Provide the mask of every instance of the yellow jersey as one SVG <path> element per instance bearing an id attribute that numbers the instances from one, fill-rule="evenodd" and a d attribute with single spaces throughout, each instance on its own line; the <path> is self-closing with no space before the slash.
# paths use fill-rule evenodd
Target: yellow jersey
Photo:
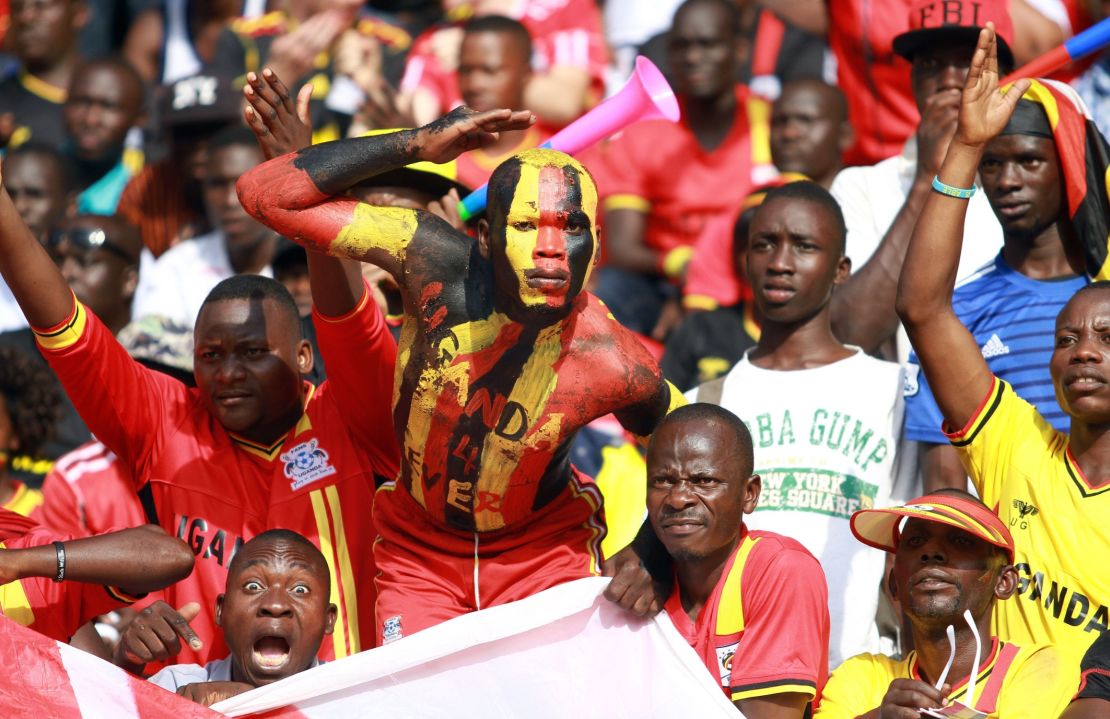
<path id="1" fill-rule="evenodd" d="M 992 719 L 1048 719 L 1058 717 L 1068 704 L 1078 685 L 1078 666 L 1065 659 L 1054 647 L 1047 645 L 1024 647 L 1002 642 L 995 638 L 986 659 L 980 663 L 973 700 L 975 707 Z M 832 673 L 826 685 L 813 719 L 854 719 L 879 707 L 892 681 L 896 679 L 915 679 L 926 681 L 920 674 L 915 651 L 900 661 L 884 655 L 860 654 L 846 661 Z M 967 704 L 967 676 L 954 683 L 949 699 Z"/>
<path id="2" fill-rule="evenodd" d="M 1056 430 L 1027 402 L 1020 398 L 1007 383 L 996 378 L 992 389 L 972 420 L 960 431 L 948 434 L 983 501 L 1008 524 L 1015 542 L 1015 563 L 1019 576 L 1017 592 L 1010 600 L 996 602 L 992 628 L 997 637 L 1023 645 L 1052 644 L 1078 664 L 1089 645 L 1109 628 L 1110 575 L 1101 564 L 1110 549 L 1110 478 L 1094 484 L 1083 475 L 1069 449 L 1069 436 Z"/>

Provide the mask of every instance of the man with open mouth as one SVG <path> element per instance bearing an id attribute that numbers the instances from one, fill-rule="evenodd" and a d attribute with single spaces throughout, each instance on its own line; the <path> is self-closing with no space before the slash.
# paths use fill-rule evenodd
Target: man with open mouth
<path id="1" fill-rule="evenodd" d="M 232 561 L 228 572 L 225 593 L 218 596 L 215 612 L 216 622 L 222 629 L 231 654 L 204 665 L 183 664 L 167 667 L 150 678 L 151 682 L 206 706 L 257 687 L 272 683 L 318 665 L 317 653 L 325 635 L 331 634 L 337 617 L 337 607 L 329 602 L 330 578 L 328 566 L 322 553 L 302 535 L 289 530 L 277 529 L 266 531 L 245 543 Z M 123 641 L 149 643 L 162 641 L 149 627 L 137 627 L 134 622 L 125 633 Z"/>

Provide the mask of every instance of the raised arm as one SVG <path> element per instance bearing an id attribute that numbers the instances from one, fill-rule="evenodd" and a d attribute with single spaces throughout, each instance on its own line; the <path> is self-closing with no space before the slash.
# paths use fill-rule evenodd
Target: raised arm
<path id="1" fill-rule="evenodd" d="M 458 236 L 458 232 L 437 217 L 426 212 L 400 208 L 370 206 L 339 194 L 373 176 L 419 161 L 448 162 L 463 152 L 493 143 L 500 131 L 526 128 L 535 120 L 529 111 L 497 110 L 477 113 L 467 108 L 460 108 L 424 127 L 385 135 L 347 139 L 313 146 L 270 160 L 242 177 L 237 187 L 243 207 L 258 220 L 303 246 L 335 256 L 369 261 L 400 277 L 405 253 L 418 229 L 435 235 Z"/>
<path id="2" fill-rule="evenodd" d="M 973 337 L 956 316 L 951 303 L 961 249 L 967 201 L 933 191 L 928 198 L 912 235 L 898 285 L 897 310 L 917 353 L 940 409 L 950 426 L 960 429 L 972 419 L 994 380 Z M 984 145 L 1004 128 L 1018 101 L 1030 83 L 1026 80 L 1019 81 L 1004 95 L 999 89 L 996 43 L 993 23 L 981 31 L 963 92 L 957 130 L 938 175 L 943 183 L 958 188 L 972 187 Z"/>

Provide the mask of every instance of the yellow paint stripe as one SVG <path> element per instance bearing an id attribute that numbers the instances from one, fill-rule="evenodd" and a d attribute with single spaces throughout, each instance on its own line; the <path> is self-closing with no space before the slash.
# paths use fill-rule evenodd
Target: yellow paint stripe
<path id="1" fill-rule="evenodd" d="M 350 654 L 361 652 L 360 639 L 357 588 L 345 532 L 341 505 L 336 486 L 332 485 L 325 489 L 328 504 L 330 508 L 335 534 L 339 572 L 342 582 L 344 600 L 339 612 L 345 617 L 349 633 Z"/>
<path id="2" fill-rule="evenodd" d="M 507 493 L 509 484 L 525 452 L 541 444 L 557 446 L 563 417 L 562 413 L 552 413 L 541 426 L 531 425 L 520 439 L 508 439 L 495 432 L 488 433 L 483 443 L 482 460 L 475 492 L 475 504 L 478 505 L 478 492 L 490 492 L 503 498 Z M 562 353 L 561 333 L 564 326 L 563 320 L 541 330 L 536 340 L 534 349 L 524 366 L 507 399 L 527 409 L 532 418 L 543 417 L 546 404 L 554 391 L 558 381 L 555 365 Z M 475 514 L 475 526 L 479 532 L 500 529 L 505 525 L 504 518 L 500 512 L 484 510 Z"/>
<path id="3" fill-rule="evenodd" d="M 36 620 L 29 599 L 26 594 L 21 581 L 17 580 L 0 586 L 0 613 L 22 626 L 29 626 Z M 4 549 L 4 543 L 0 542 L 0 549 Z"/>
<path id="4" fill-rule="evenodd" d="M 760 539 L 746 535 L 743 540 L 740 548 L 726 578 L 719 603 L 715 633 L 719 636 L 730 636 L 744 631 L 745 623 L 741 591 L 742 591 L 741 581 L 746 562 L 752 550 Z"/>
<path id="5" fill-rule="evenodd" d="M 331 528 L 321 490 L 312 490 L 309 494 L 317 527 L 320 549 L 327 561 L 331 586 L 330 601 L 339 608 L 336 624 L 332 636 L 333 648 L 336 659 L 347 655 L 347 629 L 344 610 L 340 596 L 340 589 L 334 566 L 335 558 Z"/>
<path id="6" fill-rule="evenodd" d="M 359 259 L 368 258 L 368 251 L 375 250 L 383 251 L 398 262 L 402 262 L 407 248 L 412 239 L 418 224 L 417 215 L 414 210 L 402 208 L 373 206 L 365 203 L 357 203 L 353 212 L 351 222 L 342 229 L 331 243 L 330 252 L 335 255 Z"/>

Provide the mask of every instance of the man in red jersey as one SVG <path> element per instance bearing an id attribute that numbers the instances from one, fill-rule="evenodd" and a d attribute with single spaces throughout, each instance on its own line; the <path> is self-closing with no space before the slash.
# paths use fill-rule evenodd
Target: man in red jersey
<path id="1" fill-rule="evenodd" d="M 650 523 L 675 563 L 676 586 L 666 603 L 666 610 L 680 633 L 693 646 L 725 693 L 749 719 L 801 719 L 819 696 L 827 677 L 829 629 L 828 597 L 824 574 L 818 561 L 798 542 L 773 532 L 747 530 L 742 518 L 756 509 L 762 482 L 753 472 L 752 439 L 741 419 L 718 405 L 699 403 L 680 408 L 661 422 L 651 440 L 647 457 L 647 504 Z"/>
<path id="2" fill-rule="evenodd" d="M 495 142 L 496 132 L 526 129 L 534 119 L 529 113 L 494 110 L 483 113 L 461 108 L 423 128 L 312 146 L 268 162 L 244 176 L 237 187 L 245 208 L 261 221 L 310 248 L 374 263 L 394 276 L 406 301 L 394 412 L 396 432 L 404 453 L 399 481 L 380 489 L 373 508 L 380 536 L 374 547 L 379 572 L 377 618 L 383 642 L 400 638 L 465 612 L 519 599 L 554 585 L 601 572 L 598 546 L 605 532 L 598 492 L 570 465 L 569 448 L 577 429 L 612 411 L 631 432 L 644 438 L 665 413 L 684 399 L 663 378 L 644 347 L 584 290 L 597 255 L 596 188 L 588 171 L 571 157 L 551 150 L 527 150 L 502 163 L 490 179 L 488 221 L 479 222 L 477 242 L 426 211 L 363 204 L 342 193 L 367 179 L 417 161 L 448 162 L 462 152 Z M 638 559 L 623 552 L 606 568 L 618 573 L 608 593 L 632 609 L 645 613 L 655 600 L 649 592 L 629 594 L 628 580 L 643 577 Z M 267 92 L 274 108 L 292 102 L 279 85 Z M 252 115 L 257 133 L 271 133 L 268 111 Z"/>
<path id="3" fill-rule="evenodd" d="M 201 609 L 193 625 L 199 640 L 183 650 L 181 660 L 202 663 L 227 651 L 215 632 L 212 610 L 225 582 L 227 567 L 240 544 L 269 527 L 293 528 L 321 547 L 334 573 L 331 590 L 340 615 L 334 636 L 320 651 L 323 658 L 344 656 L 369 646 L 374 591 L 372 558 L 364 550 L 375 536 L 368 514 L 376 482 L 395 476 L 399 456 L 391 429 L 390 407 L 395 345 L 356 268 L 317 256 L 309 257 L 319 346 L 331 379 L 317 387 L 301 381 L 313 364 L 310 345 L 303 339 L 295 303 L 281 284 L 259 276 L 234 276 L 215 287 L 202 308 L 195 329 L 195 390 L 133 361 L 110 333 L 73 295 L 47 254 L 27 231 L 5 192 L 0 192 L 0 270 L 22 307 L 45 355 L 93 433 L 130 467 L 136 489 L 149 483 L 161 527 L 187 541 L 196 556 L 196 572 L 166 592 L 166 601 L 175 608 L 195 601 Z"/>
<path id="4" fill-rule="evenodd" d="M 644 335 L 652 334 L 667 298 L 674 298 L 698 240 L 712 234 L 721 234 L 727 245 L 742 201 L 751 189 L 775 177 L 768 141 L 771 105 L 735 83 L 738 63 L 739 14 L 734 5 L 726 0 L 687 0 L 676 12 L 668 38 L 670 65 L 683 116 L 679 124 L 660 119 L 636 123 L 597 151 L 600 162 L 596 166 L 607 235 L 607 265 L 599 269 L 596 293 L 622 324 Z"/>
<path id="5" fill-rule="evenodd" d="M 192 556 L 184 544 L 151 525 L 110 532 L 93 537 L 74 539 L 39 526 L 34 521 L 0 508 L 0 615 L 59 641 L 68 642 L 78 628 L 96 616 L 131 603 L 146 593 L 160 589 L 186 577 L 193 568 Z"/>

